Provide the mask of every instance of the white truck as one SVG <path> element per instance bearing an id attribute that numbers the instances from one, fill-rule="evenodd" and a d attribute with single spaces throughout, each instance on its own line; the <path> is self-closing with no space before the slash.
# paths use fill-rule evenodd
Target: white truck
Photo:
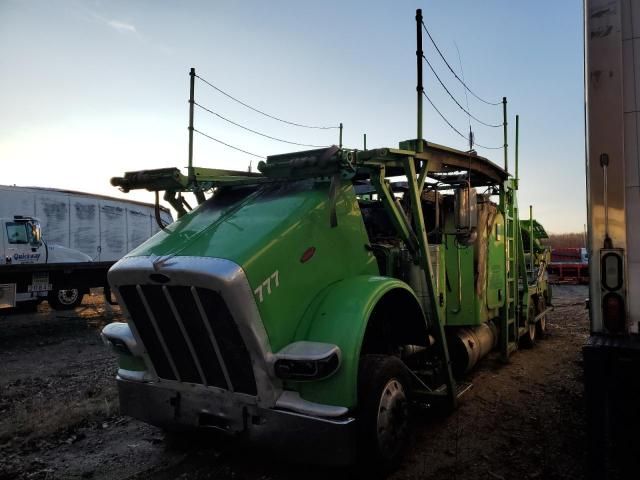
<path id="1" fill-rule="evenodd" d="M 159 230 L 158 220 L 165 225 L 172 222 L 171 214 L 166 208 L 153 205 L 78 192 L 46 188 L 6 186 L 0 186 L 0 309 L 20 305 L 34 305 L 45 299 L 56 309 L 70 309 L 80 304 L 83 296 L 92 287 L 107 286 L 106 273 L 112 264 Z"/>
<path id="2" fill-rule="evenodd" d="M 590 280 L 589 304 L 592 333 L 583 349 L 589 445 L 589 477 L 593 479 L 625 479 L 640 478 L 640 350 L 640 72 L 640 2 L 636 0 L 585 0 L 585 57 L 588 237 Z"/>

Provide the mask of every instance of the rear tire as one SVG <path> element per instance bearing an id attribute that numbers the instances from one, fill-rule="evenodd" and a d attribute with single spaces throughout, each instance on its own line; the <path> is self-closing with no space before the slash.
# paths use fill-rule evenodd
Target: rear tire
<path id="1" fill-rule="evenodd" d="M 361 468 L 369 475 L 375 477 L 384 476 L 394 470 L 400 463 L 409 439 L 410 395 L 410 377 L 403 363 L 396 357 L 384 355 L 365 355 L 360 360 L 358 383 L 359 411 L 358 419 L 359 429 L 358 450 Z"/>
<path id="2" fill-rule="evenodd" d="M 63 289 L 59 290 L 55 290 L 49 293 L 47 299 L 51 307 L 56 310 L 70 310 L 75 308 L 81 304 L 83 299 L 84 294 L 77 289 Z"/>

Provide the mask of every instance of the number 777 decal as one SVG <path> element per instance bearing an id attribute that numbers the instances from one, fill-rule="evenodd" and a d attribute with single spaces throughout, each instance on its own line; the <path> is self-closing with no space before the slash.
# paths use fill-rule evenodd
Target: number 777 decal
<path id="1" fill-rule="evenodd" d="M 279 272 L 280 271 L 276 270 L 268 277 L 254 290 L 254 294 L 258 297 L 260 303 L 262 303 L 265 297 L 271 294 L 273 290 L 279 286 Z"/>

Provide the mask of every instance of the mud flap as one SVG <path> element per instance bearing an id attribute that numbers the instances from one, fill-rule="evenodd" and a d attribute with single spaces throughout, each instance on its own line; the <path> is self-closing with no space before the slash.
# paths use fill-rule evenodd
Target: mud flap
<path id="1" fill-rule="evenodd" d="M 640 342 L 624 338 L 620 339 L 592 336 L 583 349 L 585 382 L 585 393 L 587 405 L 588 461 L 589 480 L 618 480 L 636 478 L 640 469 L 640 457 L 638 451 L 640 440 L 640 378 L 637 373 L 640 369 Z"/>

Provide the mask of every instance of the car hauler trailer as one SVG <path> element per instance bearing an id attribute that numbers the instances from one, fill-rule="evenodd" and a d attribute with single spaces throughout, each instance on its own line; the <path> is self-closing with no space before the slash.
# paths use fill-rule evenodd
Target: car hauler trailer
<path id="1" fill-rule="evenodd" d="M 78 192 L 47 188 L 6 186 L 0 186 L 0 308 L 12 307 L 18 304 L 34 304 L 46 298 L 54 308 L 72 308 L 81 303 L 83 294 L 91 287 L 107 286 L 106 272 L 119 258 L 158 231 L 156 216 L 160 216 L 162 222 L 169 223 L 173 220 L 168 210 L 137 202 Z"/>
<path id="2" fill-rule="evenodd" d="M 380 474 L 397 464 L 407 440 L 412 403 L 452 410 L 468 386 L 463 377 L 485 354 L 496 348 L 505 361 L 521 346 L 532 346 L 543 334 L 550 295 L 545 274 L 550 252 L 538 242 L 547 235 L 531 215 L 521 223 L 517 201 L 517 178 L 474 151 L 465 152 L 423 141 L 421 130 L 421 46 L 418 48 L 418 139 L 400 142 L 399 147 L 359 151 L 335 146 L 322 149 L 271 156 L 258 165 L 259 174 L 189 167 L 186 176 L 175 168 L 129 172 L 111 182 L 123 190 L 146 189 L 163 195 L 179 213 L 179 219 L 120 260 L 109 272 L 109 282 L 129 321 L 105 326 L 102 337 L 118 354 L 118 384 L 121 412 L 167 429 L 212 429 L 239 435 L 299 459 L 345 464 L 362 455 L 368 468 Z M 182 198 L 187 193 L 195 193 L 199 206 L 187 213 Z M 415 18 L 421 45 L 421 11 Z"/>
<path id="3" fill-rule="evenodd" d="M 130 323 L 112 323 L 103 330 L 104 337 L 119 354 L 118 386 L 122 413 L 168 429 L 212 428 L 296 450 L 298 458 L 330 458 L 341 464 L 354 460 L 354 444 L 371 453 L 370 461 L 385 469 L 396 462 L 406 440 L 409 401 L 453 408 L 465 385 L 457 381 L 484 355 L 496 347 L 505 359 L 521 345 L 531 346 L 543 332 L 548 292 L 544 273 L 549 253 L 536 242 L 525 242 L 518 215 L 515 182 L 504 170 L 479 156 L 424 142 L 406 141 L 397 149 L 385 148 L 363 151 L 332 148 L 269 157 L 258 166 L 262 175 L 196 169 L 197 184 L 173 169 L 129 173 L 112 181 L 123 189 L 166 189 L 174 198 L 198 188 L 214 191 L 213 196 L 120 260 L 109 272 L 109 282 Z M 405 176 L 406 186 L 395 190 L 388 177 Z"/>
<path id="4" fill-rule="evenodd" d="M 640 158 L 638 129 L 640 125 L 640 62 L 637 55 L 640 50 L 640 4 L 630 0 L 587 0 L 584 5 L 585 41 L 585 64 L 587 147 L 586 151 L 590 288 L 589 298 L 591 334 L 584 348 L 585 384 L 589 433 L 589 471 L 592 479 L 628 479 L 640 477 L 640 342 L 639 338 L 640 314 Z"/>

